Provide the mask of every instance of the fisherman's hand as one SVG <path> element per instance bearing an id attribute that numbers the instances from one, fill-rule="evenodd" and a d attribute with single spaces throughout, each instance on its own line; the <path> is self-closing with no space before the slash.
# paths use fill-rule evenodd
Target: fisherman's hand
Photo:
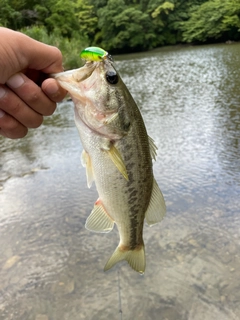
<path id="1" fill-rule="evenodd" d="M 23 138 L 27 133 L 29 128 L 37 128 L 43 123 L 43 116 L 51 115 L 55 111 L 56 103 L 62 100 L 67 92 L 61 88 L 55 79 L 46 79 L 48 73 L 55 73 L 63 71 L 62 64 L 62 57 L 61 53 L 56 47 L 52 47 L 32 39 L 24 34 L 0 27 L 0 127 L 0 135 L 10 138 Z"/>

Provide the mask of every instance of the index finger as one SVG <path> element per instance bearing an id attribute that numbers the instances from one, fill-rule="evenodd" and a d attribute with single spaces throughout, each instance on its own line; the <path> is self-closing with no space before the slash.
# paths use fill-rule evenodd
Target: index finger
<path id="1" fill-rule="evenodd" d="M 19 98 L 27 105 L 32 109 L 41 115 L 47 116 L 52 114 L 55 110 L 56 104 L 47 97 L 38 85 L 37 85 L 23 74 L 19 73 L 13 76 L 6 82 L 7 86 L 11 88 L 12 91 L 16 93 Z"/>

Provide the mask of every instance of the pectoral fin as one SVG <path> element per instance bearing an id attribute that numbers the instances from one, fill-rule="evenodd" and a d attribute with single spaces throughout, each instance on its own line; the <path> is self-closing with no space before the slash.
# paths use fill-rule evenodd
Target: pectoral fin
<path id="1" fill-rule="evenodd" d="M 104 120 L 104 124 L 107 125 L 108 125 L 115 121 L 118 117 L 118 113 L 116 113 L 118 112 L 114 113 L 106 119 Z"/>
<path id="2" fill-rule="evenodd" d="M 102 205 L 100 200 L 96 201 L 96 202 L 92 211 L 88 218 L 87 218 L 85 226 L 86 228 L 87 229 L 91 231 L 103 233 L 107 233 L 111 231 L 112 230 L 114 226 L 114 222 L 111 218 L 107 213 Z"/>
<path id="3" fill-rule="evenodd" d="M 149 205 L 145 215 L 145 218 L 148 225 L 153 225 L 161 221 L 165 215 L 166 211 L 166 208 L 164 199 L 160 189 L 159 188 L 154 178 L 152 193 Z"/>
<path id="4" fill-rule="evenodd" d="M 120 153 L 113 144 L 110 148 L 109 150 L 105 150 L 114 164 L 123 176 L 127 181 L 129 180 L 127 171 L 124 163 Z"/>
<path id="5" fill-rule="evenodd" d="M 92 187 L 91 186 L 93 181 L 94 181 L 94 177 L 91 163 L 91 159 L 87 152 L 84 150 L 83 149 L 81 156 L 81 162 L 84 168 L 85 167 L 86 167 L 86 171 L 87 181 L 88 188 Z"/>

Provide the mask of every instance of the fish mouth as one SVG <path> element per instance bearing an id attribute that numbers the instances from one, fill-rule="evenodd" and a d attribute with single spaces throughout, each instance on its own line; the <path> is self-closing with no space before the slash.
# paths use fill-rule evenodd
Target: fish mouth
<path id="1" fill-rule="evenodd" d="M 57 73 L 54 73 L 50 74 L 50 77 L 57 79 L 57 80 L 65 78 L 65 77 L 68 78 L 71 76 L 73 76 L 74 80 L 78 82 L 84 81 L 86 79 L 91 76 L 91 75 L 95 69 L 99 64 L 99 62 L 86 62 L 82 67 L 75 69 L 73 69 Z"/>
<path id="2" fill-rule="evenodd" d="M 57 80 L 63 88 L 67 90 L 70 94 L 79 98 L 80 98 L 79 92 L 79 88 L 81 90 L 89 90 L 95 84 L 97 79 L 96 78 L 94 79 L 91 77 L 93 73 L 98 66 L 100 62 L 87 62 L 83 67 L 62 72 L 53 74 L 50 74 L 50 78 L 51 77 Z M 93 80 L 89 82 L 89 80 Z M 78 91 L 78 96 L 77 94 Z"/>
<path id="3" fill-rule="evenodd" d="M 60 77 L 71 74 L 79 69 L 79 68 L 77 69 L 72 69 L 67 71 L 63 71 L 58 73 L 54 73 L 50 74 L 50 77 L 57 79 Z"/>
<path id="4" fill-rule="evenodd" d="M 75 105 L 75 120 L 83 123 L 91 130 L 100 135 L 107 136 L 112 139 L 117 139 L 121 138 L 121 134 L 116 130 L 114 130 L 114 124 L 116 120 L 117 116 L 117 110 L 104 110 L 104 112 L 97 107 L 99 106 L 93 104 L 91 96 L 91 90 L 94 90 L 94 86 L 98 86 L 99 78 L 103 79 L 103 72 L 107 64 L 105 60 L 98 62 L 87 62 L 83 67 L 55 74 L 51 76 L 56 79 L 62 87 L 68 91 L 72 98 Z M 106 127 L 111 128 L 111 133 L 110 134 Z M 99 91 L 97 87 L 96 90 Z"/>

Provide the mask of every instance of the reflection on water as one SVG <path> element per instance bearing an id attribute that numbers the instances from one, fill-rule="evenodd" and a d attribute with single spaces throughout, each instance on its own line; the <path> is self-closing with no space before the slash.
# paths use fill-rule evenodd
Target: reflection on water
<path id="1" fill-rule="evenodd" d="M 70 102 L 60 104 L 57 112 L 50 118 L 46 119 L 44 126 L 30 132 L 25 139 L 13 141 L 0 138 L 0 320 L 40 320 L 121 319 L 120 306 L 122 310 L 122 319 L 207 320 L 240 319 L 240 220 L 239 216 L 240 166 L 240 76 L 240 46 L 237 44 L 182 48 L 167 48 L 144 54 L 128 55 L 116 59 L 118 68 L 142 111 L 149 133 L 154 139 L 159 149 L 157 161 L 154 165 L 155 176 L 166 198 L 168 213 L 163 222 L 157 226 L 144 229 L 147 260 L 146 273 L 142 278 L 123 263 L 106 273 L 101 269 L 119 241 L 116 229 L 110 234 L 95 234 L 85 230 L 84 223 L 97 197 L 96 189 L 87 189 L 84 169 L 80 165 L 80 154 L 82 149 L 73 120 L 73 108 Z"/>

